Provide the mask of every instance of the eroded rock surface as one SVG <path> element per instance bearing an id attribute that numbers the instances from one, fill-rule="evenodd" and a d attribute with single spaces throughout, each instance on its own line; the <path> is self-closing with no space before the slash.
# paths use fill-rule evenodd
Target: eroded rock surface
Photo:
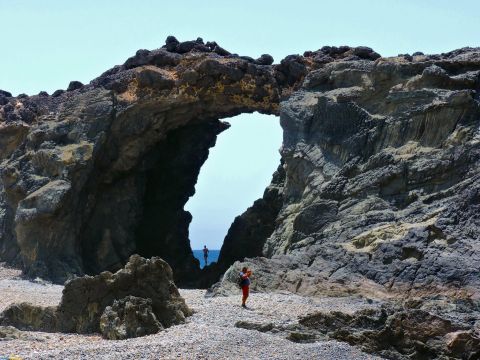
<path id="1" fill-rule="evenodd" d="M 109 70 L 89 84 L 72 83 L 65 92 L 13 97 L 7 91 L 0 92 L 0 221 L 2 225 L 0 252 L 2 259 L 22 264 L 26 274 L 62 281 L 74 275 L 120 269 L 132 253 L 148 256 L 160 255 L 170 262 L 181 285 L 194 287 L 200 281 L 212 282 L 229 264 L 246 256 L 256 275 L 252 288 L 259 291 L 286 290 L 308 295 L 356 294 L 386 301 L 419 301 L 429 314 L 445 320 L 456 315 L 464 331 L 473 331 L 479 318 L 480 284 L 479 216 L 480 204 L 479 166 L 480 152 L 480 49 L 466 48 L 439 55 L 416 54 L 384 58 L 368 47 L 324 47 L 319 50 L 288 56 L 275 65 L 267 54 L 255 59 L 233 54 L 214 43 L 200 40 L 181 42 L 170 36 L 161 50 L 140 50 L 122 65 Z M 279 115 L 284 134 L 281 165 L 262 198 L 235 220 L 229 232 L 217 266 L 207 270 L 203 279 L 188 243 L 189 214 L 182 208 L 193 192 L 198 172 L 217 136 L 229 127 L 219 119 L 252 111 Z M 236 263 L 213 289 L 214 294 L 232 291 L 232 281 L 240 263 Z M 436 295 L 446 300 L 433 307 L 428 306 Z M 451 336 L 450 344 L 458 344 L 465 335 Z"/>
<path id="2" fill-rule="evenodd" d="M 100 330 L 104 338 L 112 340 L 119 340 L 147 335 L 154 334 L 161 330 L 163 327 L 154 314 L 152 308 L 152 303 L 151 299 L 145 299 L 132 296 L 128 296 L 122 299 L 114 301 L 112 305 L 106 307 L 100 319 Z"/>
<path id="3" fill-rule="evenodd" d="M 0 324 L 14 326 L 19 329 L 53 332 L 82 333 L 89 333 L 100 332 L 100 318 L 105 315 L 104 328 L 107 336 L 130 337 L 151 333 L 154 323 L 158 322 L 158 328 L 167 327 L 185 322 L 185 317 L 193 314 L 179 293 L 173 281 L 173 275 L 170 266 L 160 258 L 145 259 L 137 255 L 133 255 L 125 267 L 113 274 L 109 272 L 103 272 L 96 276 L 87 276 L 76 278 L 67 282 L 65 286 L 60 304 L 56 307 L 43 307 L 26 304 L 10 305 L 0 316 Z M 114 329 L 107 324 L 111 312 L 116 312 L 118 316 L 118 328 Z M 135 322 L 144 325 L 143 330 L 131 329 Z M 122 323 L 125 331 L 121 331 Z M 141 310 L 140 315 L 135 312 Z M 111 307 L 108 311 L 104 309 Z"/>

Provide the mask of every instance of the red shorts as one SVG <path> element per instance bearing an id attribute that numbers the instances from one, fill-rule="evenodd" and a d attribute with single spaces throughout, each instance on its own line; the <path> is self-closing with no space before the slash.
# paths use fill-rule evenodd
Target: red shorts
<path id="1" fill-rule="evenodd" d="M 242 287 L 242 292 L 244 297 L 248 297 L 249 293 L 249 286 L 247 285 L 243 286 Z"/>

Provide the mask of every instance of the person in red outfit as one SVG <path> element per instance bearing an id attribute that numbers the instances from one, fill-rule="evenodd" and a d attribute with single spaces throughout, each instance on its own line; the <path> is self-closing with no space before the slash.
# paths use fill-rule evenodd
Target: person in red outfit
<path id="1" fill-rule="evenodd" d="M 241 282 L 242 294 L 242 307 L 246 309 L 246 301 L 249 295 L 250 277 L 252 275 L 252 271 L 247 268 L 248 267 L 243 267 L 241 273 L 240 271 L 240 276 L 242 280 Z"/>

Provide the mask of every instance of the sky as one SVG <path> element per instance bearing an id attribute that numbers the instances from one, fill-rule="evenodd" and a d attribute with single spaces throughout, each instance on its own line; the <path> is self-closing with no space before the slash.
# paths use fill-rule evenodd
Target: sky
<path id="1" fill-rule="evenodd" d="M 318 49 L 325 45 L 369 46 L 384 56 L 422 51 L 426 53 L 440 53 L 466 46 L 480 46 L 480 0 L 347 0 L 323 1 L 245 0 L 241 1 L 197 0 L 154 1 L 94 0 L 71 1 L 59 0 L 0 0 L 0 15 L 2 27 L 0 66 L 0 88 L 16 95 L 20 93 L 35 94 L 43 90 L 51 93 L 57 89 L 65 89 L 71 79 L 87 83 L 107 69 L 122 63 L 139 48 L 152 49 L 162 46 L 167 35 L 174 35 L 181 41 L 202 37 L 205 41 L 215 41 L 229 51 L 254 57 L 268 52 L 278 62 L 287 55 Z M 220 247 L 230 223 L 260 196 L 278 163 L 281 132 L 277 119 L 254 114 L 240 116 L 231 120 L 233 127 L 222 134 L 200 174 L 196 194 L 187 205 L 194 217 L 191 229 L 192 248 L 198 248 L 204 244 L 213 249 Z"/>

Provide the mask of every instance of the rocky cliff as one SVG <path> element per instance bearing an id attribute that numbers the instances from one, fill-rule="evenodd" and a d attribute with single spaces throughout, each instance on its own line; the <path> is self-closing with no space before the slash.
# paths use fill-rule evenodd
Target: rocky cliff
<path id="1" fill-rule="evenodd" d="M 26 274 L 62 281 L 74 275 L 120 269 L 132 253 L 165 258 L 172 266 L 177 280 L 183 286 L 194 285 L 199 277 L 198 263 L 193 258 L 188 239 L 189 213 L 182 208 L 193 193 L 197 175 L 219 133 L 229 128 L 221 119 L 252 111 L 279 115 L 284 134 L 281 165 L 262 198 L 235 220 L 228 234 L 217 267 L 207 270 L 210 283 L 236 260 L 263 255 L 248 262 L 258 274 L 255 287 L 260 290 L 284 289 L 305 294 L 359 294 L 384 299 L 433 298 L 468 302 L 464 312 L 470 314 L 480 309 L 480 250 L 479 245 L 480 171 L 480 48 L 466 48 L 439 55 L 416 54 L 384 58 L 368 47 L 324 47 L 319 50 L 288 56 L 276 65 L 268 54 L 257 59 L 230 53 L 213 42 L 193 41 L 179 42 L 170 36 L 163 47 L 154 51 L 140 50 L 122 65 L 109 70 L 87 85 L 72 81 L 67 90 L 14 97 L 4 91 L 0 92 L 0 222 L 1 226 L 0 255 L 3 260 L 21 264 Z M 473 317 L 463 320 L 478 331 L 478 321 Z M 228 275 L 215 291 L 228 288 Z"/>

